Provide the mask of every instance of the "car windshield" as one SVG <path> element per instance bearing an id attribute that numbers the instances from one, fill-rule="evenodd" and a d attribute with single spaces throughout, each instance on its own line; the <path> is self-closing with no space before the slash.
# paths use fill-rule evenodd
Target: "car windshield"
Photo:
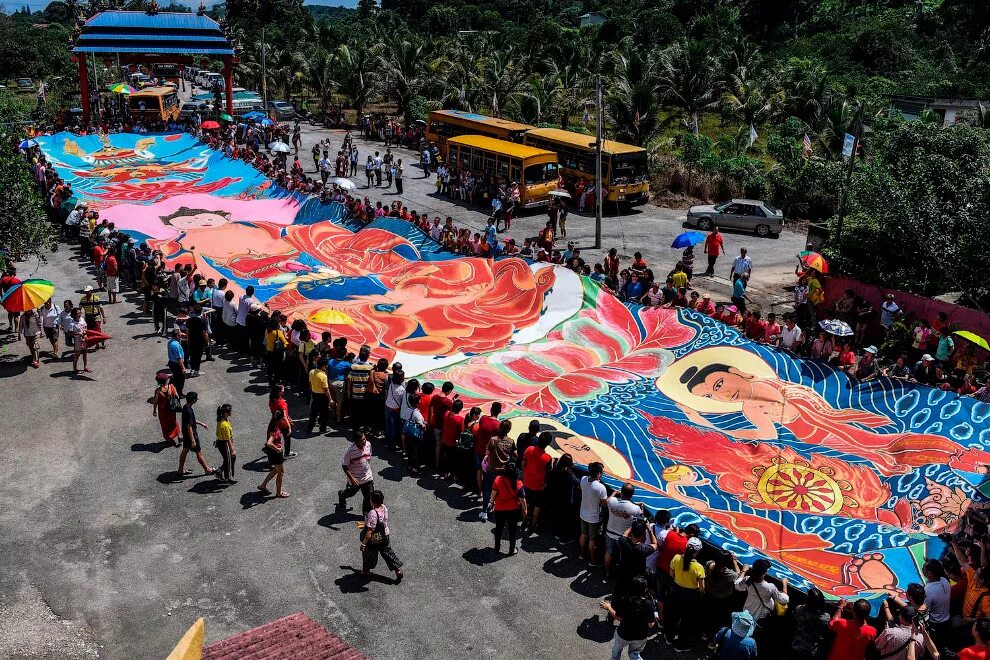
<path id="1" fill-rule="evenodd" d="M 781 214 L 780 210 L 764 202 L 763 206 L 768 213 L 774 215 L 779 215 Z"/>
<path id="2" fill-rule="evenodd" d="M 647 156 L 645 151 L 626 154 L 618 154 L 613 156 L 613 183 L 618 184 L 643 183 L 647 178 Z"/>
<path id="3" fill-rule="evenodd" d="M 716 211 L 721 212 L 726 209 L 726 208 L 732 204 L 732 200 L 717 204 L 713 207 Z"/>

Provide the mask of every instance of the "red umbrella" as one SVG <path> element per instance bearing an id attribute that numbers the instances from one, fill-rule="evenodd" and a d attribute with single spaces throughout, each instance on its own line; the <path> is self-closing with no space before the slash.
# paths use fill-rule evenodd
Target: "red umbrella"
<path id="1" fill-rule="evenodd" d="M 87 329 L 85 339 L 85 347 L 88 349 L 109 339 L 111 339 L 111 336 L 105 334 L 94 330 Z"/>
<path id="2" fill-rule="evenodd" d="M 201 123 L 201 128 L 206 129 L 216 129 L 220 128 L 220 124 L 217 122 L 212 120 L 208 120 Z"/>
<path id="3" fill-rule="evenodd" d="M 801 260 L 804 265 L 823 274 L 827 274 L 829 270 L 826 260 L 819 253 L 813 252 L 808 252 L 802 256 Z"/>

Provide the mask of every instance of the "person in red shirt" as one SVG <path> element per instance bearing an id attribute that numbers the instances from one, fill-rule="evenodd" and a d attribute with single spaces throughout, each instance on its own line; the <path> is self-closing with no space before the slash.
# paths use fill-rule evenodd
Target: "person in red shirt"
<path id="1" fill-rule="evenodd" d="M 16 275 L 16 266 L 10 265 L 6 273 L 0 279 L 0 295 L 5 294 L 8 290 L 12 288 L 17 284 L 22 282 Z M 19 320 L 20 312 L 8 312 L 8 332 L 14 332 Z"/>
<path id="2" fill-rule="evenodd" d="M 975 644 L 962 649 L 958 655 L 959 660 L 990 660 L 990 619 L 982 617 L 975 621 L 972 627 L 972 633 Z"/>
<path id="3" fill-rule="evenodd" d="M 766 322 L 762 320 L 760 311 L 746 312 L 746 318 L 744 322 L 746 337 L 755 341 L 762 341 L 765 335 L 767 327 Z"/>
<path id="4" fill-rule="evenodd" d="M 776 345 L 780 337 L 782 329 L 780 325 L 776 320 L 776 313 L 770 313 L 767 317 L 766 327 L 762 341 L 767 344 Z"/>
<path id="5" fill-rule="evenodd" d="M 528 515 L 522 525 L 536 531 L 539 524 L 539 516 L 543 503 L 543 497 L 551 461 L 550 455 L 546 452 L 546 448 L 552 444 L 553 438 L 549 432 L 544 432 L 538 437 L 537 444 L 527 447 L 522 456 L 523 484 L 525 491 Z"/>
<path id="6" fill-rule="evenodd" d="M 708 266 L 703 276 L 713 277 L 715 272 L 715 266 L 718 256 L 725 253 L 723 238 L 719 231 L 718 227 L 714 226 L 704 242 L 704 251 L 708 259 Z"/>
<path id="7" fill-rule="evenodd" d="M 105 246 L 105 242 L 101 239 L 97 239 L 96 243 L 92 249 L 91 255 L 96 268 L 98 289 L 103 289 L 105 286 L 105 273 L 103 270 L 102 266 L 107 254 L 107 250 Z"/>
<path id="8" fill-rule="evenodd" d="M 877 636 L 877 630 L 866 622 L 871 610 L 869 603 L 864 599 L 857 600 L 852 607 L 852 619 L 841 618 L 847 603 L 846 599 L 841 599 L 829 625 L 830 630 L 835 634 L 829 655 L 827 660 L 865 660 L 866 650 Z"/>
<path id="9" fill-rule="evenodd" d="M 427 428 L 432 430 L 435 447 L 435 464 L 440 471 L 441 449 L 441 442 L 446 413 L 452 409 L 453 402 L 457 395 L 452 395 L 454 387 L 453 382 L 447 381 L 441 387 L 441 391 L 439 395 L 434 394 L 430 402 L 430 415 L 423 415 L 427 422 Z M 454 442 L 452 446 L 456 446 L 456 436 Z"/>
<path id="10" fill-rule="evenodd" d="M 426 463 L 425 457 L 429 451 L 433 449 L 434 440 L 433 435 L 434 431 L 430 419 L 432 399 L 436 397 L 434 383 L 426 382 L 421 386 L 419 402 L 416 407 L 422 416 L 425 425 L 421 437 L 412 443 L 414 445 L 408 455 L 411 474 L 418 475 L 421 465 Z"/>
<path id="11" fill-rule="evenodd" d="M 115 255 L 111 252 L 104 258 L 104 272 L 108 296 L 108 304 L 115 304 L 117 301 L 117 295 L 120 289 L 119 284 L 119 272 L 118 263 Z"/>
<path id="12" fill-rule="evenodd" d="M 457 442 L 465 427 L 465 416 L 462 412 L 464 405 L 460 399 L 454 399 L 451 409 L 443 412 L 442 430 L 438 435 L 438 442 L 437 469 L 446 479 L 450 479 L 454 470 Z"/>
<path id="13" fill-rule="evenodd" d="M 838 356 L 838 368 L 848 373 L 850 371 L 855 367 L 856 361 L 856 356 L 851 344 L 847 342 L 843 344 Z"/>
<path id="14" fill-rule="evenodd" d="M 635 252 L 633 261 L 631 265 L 630 269 L 634 271 L 645 272 L 648 267 L 648 262 L 645 260 L 640 252 Z"/>
<path id="15" fill-rule="evenodd" d="M 490 415 L 481 417 L 474 433 L 478 491 L 483 495 L 483 506 L 479 518 L 486 523 L 488 519 L 487 513 L 488 503 L 486 494 L 490 496 L 491 488 L 495 475 L 482 469 L 483 460 L 487 452 L 489 442 L 498 432 L 500 424 L 498 418 L 502 408 L 501 402 L 493 402 L 490 408 Z"/>

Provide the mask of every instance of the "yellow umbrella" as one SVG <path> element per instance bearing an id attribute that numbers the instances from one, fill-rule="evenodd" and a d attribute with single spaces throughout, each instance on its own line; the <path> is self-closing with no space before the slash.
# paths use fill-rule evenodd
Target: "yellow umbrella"
<path id="1" fill-rule="evenodd" d="M 987 340 L 972 332 L 968 331 L 957 331 L 953 334 L 971 342 L 984 350 L 990 351 L 990 344 L 988 344 Z"/>
<path id="2" fill-rule="evenodd" d="M 310 316 L 311 322 L 327 325 L 354 325 L 355 321 L 347 314 L 335 309 L 325 309 L 317 312 Z"/>

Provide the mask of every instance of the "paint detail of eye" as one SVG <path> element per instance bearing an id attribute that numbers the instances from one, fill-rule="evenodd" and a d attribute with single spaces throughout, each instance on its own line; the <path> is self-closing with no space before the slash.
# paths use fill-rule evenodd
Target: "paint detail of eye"
<path id="1" fill-rule="evenodd" d="M 714 392 L 715 391 L 719 391 L 721 388 L 723 384 L 723 379 L 719 378 L 714 384 L 712 388 Z"/>

